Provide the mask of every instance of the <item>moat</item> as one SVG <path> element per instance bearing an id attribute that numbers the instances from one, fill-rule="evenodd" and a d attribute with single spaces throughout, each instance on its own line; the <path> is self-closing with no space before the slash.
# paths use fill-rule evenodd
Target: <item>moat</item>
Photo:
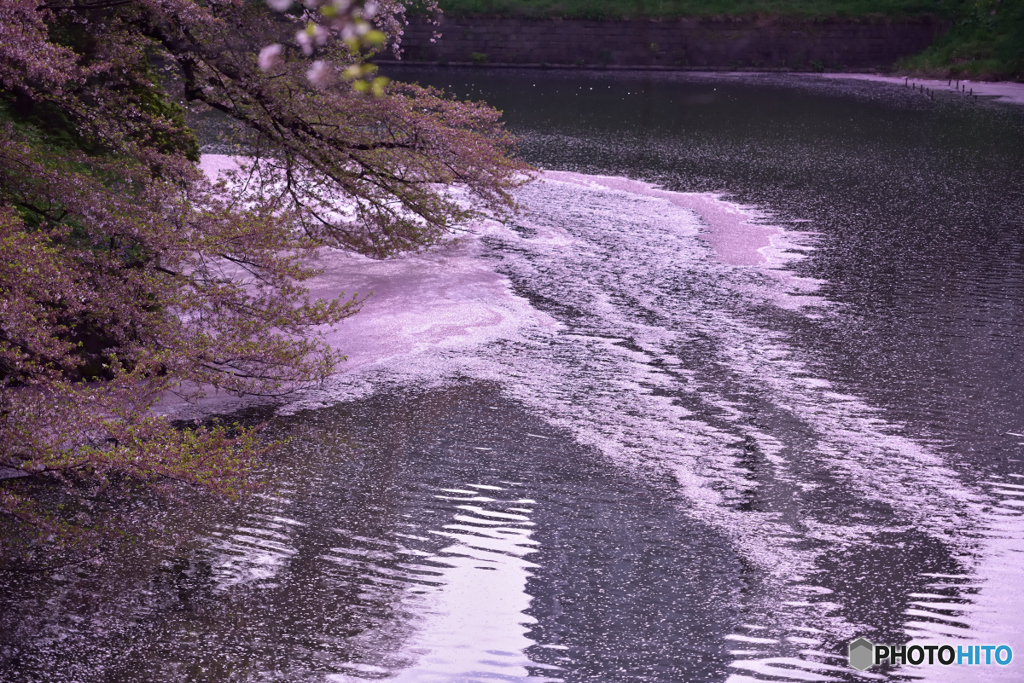
<path id="1" fill-rule="evenodd" d="M 338 328 L 334 341 L 350 354 L 346 370 L 325 386 L 280 406 L 251 407 L 243 416 L 270 420 L 268 435 L 291 438 L 271 459 L 268 490 L 240 505 L 200 501 L 175 512 L 178 548 L 112 555 L 48 572 L 0 575 L 0 681 L 732 681 L 862 681 L 846 662 L 846 644 L 860 635 L 877 642 L 1006 643 L 1024 656 L 1019 578 L 1024 560 L 1024 108 L 942 92 L 932 98 L 893 84 L 793 76 L 393 68 L 389 74 L 499 107 L 539 177 L 518 192 L 524 213 L 508 223 L 482 222 L 450 246 L 384 263 L 335 254 L 319 289 L 375 292 L 361 313 Z M 1020 662 L 1004 667 L 910 667 L 871 670 L 885 680 L 1018 680 Z"/>

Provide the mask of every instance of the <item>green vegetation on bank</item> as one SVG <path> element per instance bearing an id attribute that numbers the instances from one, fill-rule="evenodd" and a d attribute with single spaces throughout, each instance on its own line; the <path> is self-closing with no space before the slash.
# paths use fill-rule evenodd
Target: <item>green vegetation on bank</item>
<path id="1" fill-rule="evenodd" d="M 666 19 L 686 17 L 703 18 L 797 18 L 813 20 L 843 19 L 879 20 L 936 19 L 950 23 L 951 29 L 924 53 L 903 61 L 899 66 L 906 71 L 936 76 L 964 76 L 978 78 L 1024 78 L 1024 0 L 440 0 L 439 7 L 451 16 L 492 16 L 534 18 L 556 17 L 586 19 Z"/>
<path id="2" fill-rule="evenodd" d="M 979 78 L 1024 78 L 1024 0 L 976 0 L 972 2 L 961 2 L 955 13 L 952 28 L 923 53 L 903 61 L 900 65 L 903 69 L 927 75 Z"/>
<path id="3" fill-rule="evenodd" d="M 811 18 L 908 17 L 928 15 L 948 16 L 952 0 L 440 0 L 439 5 L 444 12 L 458 16 L 472 15 L 606 19 L 633 18 L 722 17 L 773 16 Z"/>

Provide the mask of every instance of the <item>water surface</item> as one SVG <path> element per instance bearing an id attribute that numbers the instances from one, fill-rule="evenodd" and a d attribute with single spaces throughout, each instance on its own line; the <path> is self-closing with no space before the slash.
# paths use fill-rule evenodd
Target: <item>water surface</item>
<path id="1" fill-rule="evenodd" d="M 576 681 L 821 681 L 861 679 L 844 661 L 848 640 L 1008 643 L 1024 654 L 1020 635 L 1024 413 L 1021 397 L 1024 111 L 949 95 L 930 99 L 892 85 L 791 77 L 405 69 L 394 74 L 493 103 L 521 138 L 522 155 L 547 171 L 519 194 L 527 213 L 508 224 L 481 223 L 457 245 L 384 264 L 334 254 L 316 291 L 376 291 L 364 311 L 331 336 L 351 353 L 349 373 L 277 410 L 270 430 L 295 437 L 271 464 L 277 486 L 243 506 L 195 505 L 180 525 L 197 539 L 169 556 L 156 552 L 30 576 L 5 576 L 0 633 L 2 680 L 419 681 L 559 680 Z M 886 679 L 1017 680 L 1019 664 L 1007 668 L 874 670 Z"/>

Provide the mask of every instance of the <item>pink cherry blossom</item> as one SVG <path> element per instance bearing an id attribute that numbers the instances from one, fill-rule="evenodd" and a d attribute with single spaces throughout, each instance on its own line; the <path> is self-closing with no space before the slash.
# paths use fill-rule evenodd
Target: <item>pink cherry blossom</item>
<path id="1" fill-rule="evenodd" d="M 513 210 L 512 192 L 526 167 L 508 156 L 515 146 L 495 111 L 481 104 L 459 103 L 418 85 L 375 83 L 376 98 L 331 85 L 333 75 L 362 63 L 341 41 L 322 40 L 313 63 L 275 40 L 290 17 L 242 1 L 140 0 L 130 3 L 41 4 L 30 0 L 0 0 L 0 86 L 17 109 L 0 109 L 0 440 L 0 464 L 28 475 L 102 487 L 114 480 L 182 481 L 230 494 L 252 487 L 251 464 L 265 448 L 250 430 L 175 429 L 150 412 L 156 398 L 169 390 L 191 399 L 211 390 L 271 396 L 322 381 L 337 370 L 341 356 L 324 341 L 323 331 L 359 311 L 360 299 L 312 300 L 303 284 L 317 273 L 316 256 L 325 247 L 347 249 L 377 258 L 430 246 L 476 215 Z M 232 122 L 240 168 L 214 184 L 198 170 L 199 147 L 184 118 L 185 107 L 215 111 Z M 49 536 L 74 535 L 73 526 L 47 514 L 24 481 L 0 481 L 0 519 L 22 520 Z M 396 17 L 396 6 L 381 4 L 376 18 Z M 312 43 L 332 29 L 327 23 L 307 33 Z M 461 185 L 469 204 L 443 189 Z"/>

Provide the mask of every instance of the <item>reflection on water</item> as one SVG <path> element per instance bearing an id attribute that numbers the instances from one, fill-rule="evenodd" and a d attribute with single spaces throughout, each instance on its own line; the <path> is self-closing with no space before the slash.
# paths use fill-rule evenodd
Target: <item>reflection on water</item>
<path id="1" fill-rule="evenodd" d="M 525 591 L 528 569 L 535 566 L 523 558 L 537 546 L 530 536 L 531 521 L 529 515 L 536 500 L 508 497 L 510 485 L 469 484 L 463 489 L 442 489 L 435 497 L 449 502 L 458 511 L 442 529 L 428 531 L 450 541 L 432 559 L 444 567 L 437 590 L 425 598 L 417 635 L 409 646 L 410 652 L 420 655 L 417 665 L 405 670 L 395 678 L 400 681 L 445 681 L 455 679 L 519 680 L 528 677 L 531 663 L 524 652 L 532 645 L 525 632 L 531 621 L 524 616 L 530 604 Z"/>
<path id="2" fill-rule="evenodd" d="M 137 681 L 565 680 L 570 681 L 862 681 L 844 660 L 848 640 L 1008 643 L 1024 654 L 1019 577 L 1024 549 L 1023 415 L 1024 231 L 1024 112 L 954 99 L 929 101 L 892 86 L 756 77 L 411 70 L 399 73 L 487 99 L 503 109 L 530 159 L 552 170 L 519 194 L 528 213 L 509 224 L 485 223 L 459 245 L 383 265 L 338 257 L 316 286 L 325 292 L 349 280 L 382 292 L 331 338 L 353 343 L 354 371 L 278 410 L 270 431 L 293 438 L 271 467 L 275 485 L 240 508 L 203 504 L 184 509 L 178 529 L 199 539 L 170 556 L 153 551 L 47 573 L 0 577 L 0 680 Z M 1017 680 L 1020 663 L 1007 667 L 874 670 L 874 679 Z"/>
<path id="3" fill-rule="evenodd" d="M 22 622 L 6 632 L 4 680 L 233 681 L 389 679 L 405 681 L 606 680 L 609 671 L 661 670 L 669 679 L 708 680 L 722 676 L 725 654 L 709 633 L 729 631 L 731 601 L 741 567 L 722 539 L 686 517 L 668 491 L 638 483 L 506 399 L 493 386 L 476 383 L 418 395 L 398 392 L 276 421 L 275 429 L 294 435 L 273 473 L 286 483 L 275 494 L 251 501 L 247 510 L 215 523 L 207 541 L 188 558 L 165 562 L 155 575 L 147 575 L 147 564 L 110 563 L 101 577 L 86 567 L 50 577 L 23 577 L 4 603 Z M 104 609 L 94 614 L 77 602 L 84 595 L 101 602 Z M 59 637 L 45 638 L 35 628 L 54 629 Z M 17 635 L 32 635 L 29 648 Z"/>

